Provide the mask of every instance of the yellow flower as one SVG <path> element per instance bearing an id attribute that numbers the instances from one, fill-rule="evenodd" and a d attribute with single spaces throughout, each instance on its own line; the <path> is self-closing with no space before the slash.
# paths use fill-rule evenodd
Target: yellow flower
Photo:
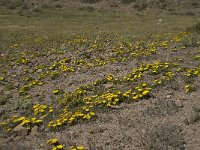
<path id="1" fill-rule="evenodd" d="M 58 144 L 58 140 L 54 138 L 52 139 L 51 139 L 47 142 L 50 144 L 54 144 L 52 145 Z"/>
<path id="2" fill-rule="evenodd" d="M 84 147 L 82 146 L 77 146 L 77 150 L 84 150 Z"/>
<path id="3" fill-rule="evenodd" d="M 58 94 L 59 92 L 59 90 L 57 89 L 53 91 L 53 94 Z"/>
<path id="4" fill-rule="evenodd" d="M 6 122 L 2 122 L 1 125 L 6 125 L 7 123 Z"/>
<path id="5" fill-rule="evenodd" d="M 109 82 L 110 81 L 114 79 L 114 75 L 110 74 L 109 75 L 108 74 L 106 78 Z"/>
<path id="6" fill-rule="evenodd" d="M 140 92 L 142 91 L 142 88 L 140 88 L 136 89 Z"/>
<path id="7" fill-rule="evenodd" d="M 144 90 L 142 93 L 142 95 L 147 95 L 149 92 L 149 90 Z"/>
<path id="8" fill-rule="evenodd" d="M 53 112 L 53 108 L 51 107 L 49 107 L 49 111 L 50 113 Z"/>
<path id="9" fill-rule="evenodd" d="M 42 120 L 36 120 L 35 122 L 38 124 L 42 123 Z"/>
<path id="10" fill-rule="evenodd" d="M 27 125 L 30 124 L 31 121 L 27 119 L 26 119 L 21 123 L 22 127 L 23 125 Z"/>
<path id="11" fill-rule="evenodd" d="M 62 145 L 57 145 L 56 148 L 56 150 L 61 150 L 65 147 Z"/>
<path id="12" fill-rule="evenodd" d="M 188 83 L 185 87 L 186 94 L 187 93 L 190 91 L 190 85 Z"/>
<path id="13" fill-rule="evenodd" d="M 76 147 L 74 146 L 70 146 L 70 150 L 76 150 Z"/>
<path id="14" fill-rule="evenodd" d="M 3 81 L 5 78 L 4 77 L 0 77 L 0 81 Z"/>
<path id="15" fill-rule="evenodd" d="M 94 112 L 90 112 L 91 117 L 92 116 L 95 116 L 95 113 Z"/>
<path id="16" fill-rule="evenodd" d="M 137 100 L 139 97 L 138 93 L 137 95 L 133 96 L 132 98 L 135 100 Z"/>
<path id="17" fill-rule="evenodd" d="M 142 86 L 144 87 L 148 84 L 145 83 L 143 83 Z"/>

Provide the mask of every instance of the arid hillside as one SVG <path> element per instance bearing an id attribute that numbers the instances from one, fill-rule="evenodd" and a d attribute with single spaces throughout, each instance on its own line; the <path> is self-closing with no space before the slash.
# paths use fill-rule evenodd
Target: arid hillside
<path id="1" fill-rule="evenodd" d="M 84 10 L 92 11 L 96 10 L 101 11 L 109 10 L 114 11 L 118 11 L 148 13 L 153 13 L 168 12 L 172 14 L 191 15 L 199 15 L 200 11 L 200 1 L 198 0 L 0 0 L 0 5 L 6 6 L 7 8 L 12 9 L 20 9 L 24 10 L 29 9 L 46 9 L 51 7 L 56 8 L 78 8 Z"/>

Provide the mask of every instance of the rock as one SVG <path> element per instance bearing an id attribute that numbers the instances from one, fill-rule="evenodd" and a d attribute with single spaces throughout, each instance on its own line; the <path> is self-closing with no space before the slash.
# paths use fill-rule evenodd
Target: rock
<path id="1" fill-rule="evenodd" d="M 34 72 L 33 69 L 29 69 L 29 73 L 33 73 Z"/>
<path id="2" fill-rule="evenodd" d="M 38 130 L 41 131 L 39 132 L 45 131 L 46 127 L 43 125 L 41 126 L 40 126 Z"/>
<path id="3" fill-rule="evenodd" d="M 0 146 L 0 150 L 23 150 L 26 148 L 24 146 L 17 144 L 5 144 L 7 145 L 2 145 Z"/>
<path id="4" fill-rule="evenodd" d="M 3 95 L 3 89 L 0 89 L 0 95 Z"/>
<path id="5" fill-rule="evenodd" d="M 20 125 L 17 126 L 13 129 L 13 133 L 17 136 L 24 136 L 28 135 L 28 129 L 24 127 L 20 124 Z"/>
<path id="6" fill-rule="evenodd" d="M 4 94 L 6 95 L 10 95 L 12 93 L 9 91 L 5 91 Z"/>
<path id="7" fill-rule="evenodd" d="M 18 88 L 20 84 L 19 82 L 15 82 L 14 85 L 14 87 Z"/>
<path id="8" fill-rule="evenodd" d="M 1 117 L 4 113 L 5 115 L 5 109 L 0 107 L 0 115 Z"/>
<path id="9" fill-rule="evenodd" d="M 113 83 L 109 83 L 111 84 L 106 84 L 103 86 L 107 89 L 108 89 L 112 87 L 113 87 Z"/>
<path id="10" fill-rule="evenodd" d="M 31 130 L 31 135 L 37 135 L 39 130 L 39 127 L 38 126 L 34 126 Z"/>
<path id="11" fill-rule="evenodd" d="M 2 52 L 1 57 L 4 57 L 6 55 L 3 53 Z"/>
<path id="12" fill-rule="evenodd" d="M 41 73 L 43 70 L 42 69 L 38 69 L 37 72 L 37 73 Z"/>
<path id="13" fill-rule="evenodd" d="M 110 107 L 113 109 L 122 109 L 124 107 L 121 105 L 111 105 Z"/>
<path id="14" fill-rule="evenodd" d="M 184 106 L 182 101 L 177 101 L 175 102 L 177 106 L 177 107 L 182 108 L 184 107 L 182 106 Z"/>
<path id="15" fill-rule="evenodd" d="M 51 130 L 49 128 L 45 128 L 44 130 L 45 132 L 49 132 Z"/>
<path id="16" fill-rule="evenodd" d="M 169 99 L 173 96 L 171 95 L 167 95 L 166 98 Z"/>
<path id="17" fill-rule="evenodd" d="M 194 111 L 196 112 L 200 112 L 200 105 L 197 104 L 193 106 Z"/>
<path id="18" fill-rule="evenodd" d="M 73 131 L 69 131 L 67 132 L 71 135 L 74 135 L 76 133 Z"/>

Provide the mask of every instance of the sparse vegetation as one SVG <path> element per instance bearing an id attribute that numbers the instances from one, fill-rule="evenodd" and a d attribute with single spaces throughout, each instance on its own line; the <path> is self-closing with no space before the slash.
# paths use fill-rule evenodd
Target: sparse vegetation
<path id="1" fill-rule="evenodd" d="M 81 2 L 86 3 L 91 3 L 89 4 L 95 3 L 97 3 L 103 0 L 81 0 Z"/>
<path id="2" fill-rule="evenodd" d="M 187 128 L 194 128 L 199 124 L 200 116 L 198 104 L 200 81 L 200 55 L 200 38 L 198 32 L 198 24 L 192 25 L 197 20 L 191 15 L 171 15 L 167 14 L 159 15 L 152 14 L 144 15 L 138 13 L 151 10 L 148 3 L 128 0 L 113 3 L 85 0 L 71 2 L 78 4 L 76 9 L 63 4 L 58 0 L 53 0 L 51 6 L 47 3 L 29 3 L 25 1 L 1 1 L 0 12 L 0 93 L 0 116 L 0 149 L 9 142 L 20 145 L 25 149 L 50 149 L 57 150 L 68 149 L 72 150 L 95 149 L 131 149 L 135 147 L 142 149 L 185 149 L 189 138 L 199 138 L 194 136 L 187 137 L 191 131 Z M 132 2 L 138 14 L 121 12 L 116 9 L 126 9 Z M 169 7 L 168 0 L 159 0 L 165 10 Z M 55 4 L 63 7 L 61 9 L 55 8 Z M 12 2 L 13 9 L 8 9 Z M 110 4 L 104 9 L 105 4 Z M 22 5 L 28 8 L 21 8 Z"/>
<path id="3" fill-rule="evenodd" d="M 136 2 L 136 0 L 121 0 L 121 2 L 125 4 L 129 4 L 133 2 Z"/>
<path id="4" fill-rule="evenodd" d="M 187 27 L 187 31 L 191 32 L 200 33 L 200 22 L 197 23 L 188 28 Z"/>

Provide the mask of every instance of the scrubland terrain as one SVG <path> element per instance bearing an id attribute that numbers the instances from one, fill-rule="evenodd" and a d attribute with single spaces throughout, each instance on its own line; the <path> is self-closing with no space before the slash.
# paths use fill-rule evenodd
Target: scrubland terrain
<path id="1" fill-rule="evenodd" d="M 58 150 L 151 150 L 199 150 L 200 145 L 200 44 L 199 1 L 179 1 L 173 2 L 169 0 L 149 1 L 128 0 L 116 1 L 67 0 L 41 1 L 10 1 L 0 0 L 0 15 L 0 150 L 45 150 L 49 149 Z"/>

